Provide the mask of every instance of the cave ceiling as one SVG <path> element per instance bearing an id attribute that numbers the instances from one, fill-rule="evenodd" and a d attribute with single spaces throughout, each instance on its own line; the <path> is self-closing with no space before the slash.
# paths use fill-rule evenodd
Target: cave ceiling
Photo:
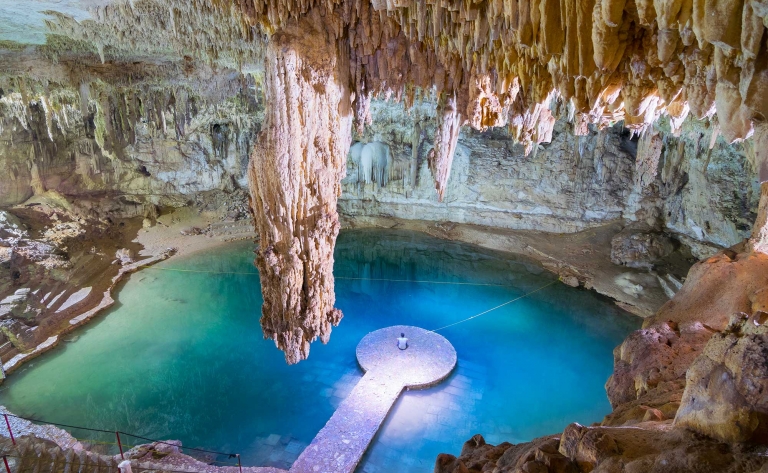
<path id="1" fill-rule="evenodd" d="M 8 1 L 0 3 L 0 40 L 11 41 L 26 44 L 45 44 L 46 36 L 49 32 L 45 22 L 49 18 L 46 12 L 55 11 L 69 16 L 75 20 L 80 21 L 92 19 L 89 8 L 100 5 L 105 5 L 106 1 L 92 0 L 35 0 L 15 2 Z"/>
<path id="2" fill-rule="evenodd" d="M 768 2 L 751 0 L 485 0 L 192 0 L 28 0 L 0 5 L 0 39 L 29 44 L 44 44 L 46 35 L 63 54 L 78 47 L 94 50 L 102 61 L 113 59 L 147 59 L 192 57 L 220 67 L 259 70 L 266 39 L 313 10 L 319 10 L 319 21 L 349 60 L 351 86 L 357 97 L 356 116 L 359 127 L 370 119 L 366 103 L 373 94 L 412 102 L 421 89 L 434 90 L 454 103 L 461 122 L 478 129 L 508 125 L 522 142 L 529 145 L 548 140 L 554 118 L 568 118 L 577 134 L 587 132 L 588 125 L 605 126 L 621 120 L 631 130 L 641 131 L 661 116 L 668 115 L 674 127 L 690 114 L 699 119 L 717 115 L 722 134 L 729 142 L 751 136 L 754 120 L 763 120 L 768 112 L 768 37 L 764 34 L 768 20 Z"/>

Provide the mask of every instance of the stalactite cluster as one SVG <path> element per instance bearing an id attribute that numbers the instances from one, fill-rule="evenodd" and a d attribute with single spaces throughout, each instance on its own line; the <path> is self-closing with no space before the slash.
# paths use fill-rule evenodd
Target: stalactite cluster
<path id="1" fill-rule="evenodd" d="M 221 10 L 206 0 L 134 0 L 113 2 L 94 6 L 91 10 L 94 19 L 78 22 L 69 16 L 53 11 L 46 12 L 52 17 L 46 23 L 54 36 L 68 39 L 60 47 L 66 52 L 71 52 L 73 43 L 93 46 L 102 61 L 141 57 L 156 59 L 161 58 L 194 57 L 213 65 L 247 71 L 259 66 L 263 48 L 260 32 L 248 23 L 236 9 Z M 59 52 L 49 35 L 48 53 L 55 57 Z"/>
<path id="2" fill-rule="evenodd" d="M 551 139 L 556 119 L 566 119 L 577 136 L 621 121 L 633 133 L 643 133 L 663 115 L 676 135 L 686 117 L 715 119 L 720 135 L 730 142 L 749 138 L 768 116 L 768 7 L 758 0 L 265 0 L 133 0 L 96 8 L 94 20 L 80 23 L 58 14 L 49 24 L 52 32 L 93 46 L 103 62 L 128 50 L 163 56 L 182 55 L 236 68 L 259 63 L 266 45 L 264 62 L 269 110 L 264 135 L 254 151 L 251 164 L 252 205 L 262 242 L 257 261 L 263 277 L 265 335 L 274 338 L 291 362 L 306 357 L 309 341 L 318 336 L 325 338 L 340 315 L 333 309 L 332 254 L 336 226 L 335 206 L 348 142 L 346 100 L 359 135 L 370 122 L 372 97 L 394 98 L 410 106 L 422 96 L 437 97 L 437 122 L 428 161 L 439 200 L 444 198 L 460 128 L 466 124 L 478 130 L 506 126 L 529 153 Z M 643 137 L 637 186 L 651 182 L 659 161 L 660 141 L 651 133 Z M 115 131 L 114 121 L 96 121 L 96 136 L 111 136 Z M 98 110 L 123 110 L 102 97 Z"/>
<path id="3" fill-rule="evenodd" d="M 173 133 L 179 141 L 184 138 L 191 120 L 203 109 L 216 108 L 222 97 L 238 96 L 248 109 L 256 110 L 249 88 L 254 87 L 254 78 L 249 75 L 230 76 L 225 84 L 214 83 L 191 74 L 180 78 L 175 65 L 154 69 L 149 77 L 143 76 L 142 71 L 132 70 L 132 65 L 122 64 L 95 72 L 79 64 L 68 70 L 68 83 L 80 84 L 75 90 L 67 84 L 52 83 L 49 78 L 38 79 L 22 75 L 0 76 L 0 87 L 4 92 L 4 97 L 0 98 L 0 128 L 20 126 L 27 131 L 42 121 L 45 125 L 44 133 L 35 134 L 35 141 L 40 151 L 36 155 L 44 160 L 46 154 L 43 149 L 51 142 L 52 148 L 48 150 L 49 159 L 56 153 L 54 135 L 65 134 L 75 124 L 82 126 L 84 135 L 95 140 L 104 155 L 116 159 L 121 159 L 125 148 L 136 143 L 136 128 L 140 126 L 165 134 Z M 113 80 L 114 69 L 125 71 L 125 76 L 119 80 Z M 45 120 L 34 118 L 39 112 Z M 232 127 L 238 128 L 240 124 L 233 122 Z M 202 76 L 207 71 L 198 71 Z M 138 72 L 137 77 L 130 72 Z"/>
<path id="4" fill-rule="evenodd" d="M 548 141 L 556 117 L 569 118 L 577 134 L 586 134 L 589 123 L 602 127 L 620 120 L 633 131 L 641 132 L 662 115 L 668 115 L 675 132 L 688 114 L 700 119 L 718 114 L 721 132 L 729 142 L 751 136 L 754 122 L 768 117 L 768 46 L 768 8 L 756 1 L 690 0 L 686 1 L 562 0 L 493 0 L 478 3 L 466 0 L 366 1 L 336 0 L 274 0 L 263 2 L 248 0 L 216 0 L 221 8 L 236 4 L 247 19 L 268 34 L 317 7 L 335 37 L 349 45 L 351 74 L 357 98 L 355 106 L 358 126 L 370 120 L 367 104 L 372 94 L 384 94 L 412 103 L 418 88 L 436 88 L 441 100 L 454 95 L 463 123 L 478 128 L 508 125 L 530 152 L 533 144 Z M 441 169 L 435 177 L 438 183 L 450 171 Z M 438 131 L 436 148 L 443 143 L 442 133 Z"/>
<path id="5" fill-rule="evenodd" d="M 98 196 L 105 204 L 82 204 L 100 216 L 127 213 L 149 201 L 154 205 L 184 206 L 190 195 L 220 179 L 222 192 L 232 191 L 239 185 L 228 172 L 245 169 L 254 135 L 262 118 L 263 108 L 252 92 L 260 86 L 252 75 L 225 69 L 218 71 L 192 60 L 156 63 L 112 61 L 106 64 L 86 51 L 58 54 L 56 64 L 45 58 L 39 47 L 25 52 L 6 52 L 0 61 L 0 171 L 11 177 L 0 185 L 0 205 L 18 205 L 33 196 L 52 192 L 81 199 L 85 196 Z M 213 160 L 214 169 L 183 169 L 184 164 L 201 157 Z M 117 202 L 110 203 L 104 196 L 113 196 Z"/>
<path id="6" fill-rule="evenodd" d="M 258 63 L 265 40 L 311 10 L 318 10 L 333 39 L 345 45 L 358 132 L 370 121 L 370 98 L 376 94 L 412 102 L 423 90 L 436 91 L 441 103 L 453 96 L 463 122 L 477 129 L 507 125 L 530 152 L 535 144 L 548 141 L 556 118 L 568 118 L 576 134 L 585 135 L 590 124 L 602 127 L 618 121 L 638 133 L 663 115 L 667 115 L 675 133 L 688 114 L 701 119 L 717 113 L 721 134 L 729 141 L 748 138 L 753 132 L 753 122 L 764 120 L 768 114 L 768 40 L 766 33 L 768 8 L 756 0 L 627 1 L 623 0 L 492 0 L 480 2 L 465 0 L 273 0 L 265 1 L 243 0 L 134 0 L 94 8 L 95 19 L 79 23 L 59 13 L 48 23 L 52 32 L 95 47 L 102 59 L 126 51 L 156 55 L 191 55 L 218 64 Z"/>

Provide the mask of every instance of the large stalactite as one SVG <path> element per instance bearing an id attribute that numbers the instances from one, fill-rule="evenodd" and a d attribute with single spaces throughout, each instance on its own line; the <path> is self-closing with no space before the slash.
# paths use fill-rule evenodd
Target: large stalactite
<path id="1" fill-rule="evenodd" d="M 278 347 L 284 351 L 287 363 L 295 363 L 308 357 L 310 343 L 318 337 L 327 343 L 333 325 L 337 325 L 343 315 L 334 306 L 333 252 L 340 225 L 336 208 L 351 138 L 352 111 L 348 86 L 348 67 L 336 41 L 325 29 L 318 13 L 312 12 L 301 20 L 293 22 L 272 36 L 265 57 L 265 85 L 268 108 L 264 127 L 252 154 L 249 175 L 252 208 L 260 240 L 256 260 L 260 273 L 264 301 L 261 322 L 265 337 L 273 339 Z"/>

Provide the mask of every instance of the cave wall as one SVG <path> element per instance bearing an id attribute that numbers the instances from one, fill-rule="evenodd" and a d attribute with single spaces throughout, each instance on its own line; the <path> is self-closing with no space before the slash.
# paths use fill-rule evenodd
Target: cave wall
<path id="1" fill-rule="evenodd" d="M 373 101 L 371 105 L 372 122 L 357 139 L 364 143 L 379 141 L 389 144 L 392 157 L 386 186 L 364 182 L 353 159 L 348 159 L 339 211 L 348 216 L 382 216 L 476 224 L 511 229 L 574 232 L 622 218 L 672 233 L 692 248 L 694 255 L 701 257 L 712 254 L 717 248 L 736 244 L 749 236 L 759 200 L 759 190 L 751 141 L 728 145 L 712 125 L 692 119 L 685 121 L 678 137 L 671 132 L 668 122 L 662 120 L 642 136 L 633 136 L 619 124 L 600 130 L 591 129 L 587 136 L 575 136 L 571 125 L 563 121 L 555 122 L 551 143 L 537 145 L 527 157 L 524 146 L 516 143 L 507 130 L 497 129 L 479 132 L 466 127 L 462 129 L 442 205 L 438 202 L 427 157 L 435 124 L 434 103 L 417 103 L 409 113 L 401 104 Z M 414 142 L 419 150 L 414 160 Z"/>
<path id="2" fill-rule="evenodd" d="M 124 217 L 143 214 L 148 206 L 185 206 L 209 191 L 229 192 L 247 186 L 246 173 L 250 150 L 263 116 L 263 109 L 252 89 L 256 87 L 253 77 L 229 70 L 212 72 L 207 79 L 177 79 L 175 65 L 161 67 L 162 76 L 129 84 L 92 77 L 79 83 L 77 78 L 67 77 L 59 82 L 16 76 L 0 78 L 0 173 L 11 178 L 0 180 L 0 206 L 7 207 L 20 204 L 35 196 L 59 194 L 102 216 Z M 115 63 L 112 68 L 131 67 Z"/>
<path id="3" fill-rule="evenodd" d="M 575 137 L 571 125 L 559 120 L 554 126 L 551 143 L 535 146 L 529 156 L 504 128 L 480 132 L 463 127 L 442 204 L 438 200 L 427 158 L 435 125 L 434 104 L 424 100 L 406 112 L 402 103 L 374 100 L 371 105 L 372 123 L 356 138 L 363 143 L 377 141 L 388 144 L 391 154 L 387 185 L 359 182 L 358 165 L 349 160 L 338 209 L 347 216 L 382 216 L 475 224 L 510 229 L 574 232 L 623 218 L 662 227 L 692 248 L 695 256 L 703 257 L 748 237 L 756 215 L 759 193 L 752 140 L 729 145 L 719 136 L 711 137 L 717 128 L 692 119 L 684 122 L 679 137 L 673 135 L 663 120 L 650 132 L 662 146 L 657 161 L 644 159 L 654 140 L 633 137 L 619 125 Z M 94 204 L 100 214 L 138 215 L 145 211 L 145 205 L 184 206 L 203 192 L 247 187 L 247 158 L 263 119 L 263 100 L 253 80 L 229 70 L 223 76 L 238 84 L 220 92 L 229 95 L 222 103 L 203 96 L 201 86 L 169 87 L 115 87 L 100 81 L 88 89 L 86 122 L 82 112 L 82 88 L 65 84 L 48 86 L 47 92 L 34 82 L 6 82 L 0 104 L 0 172 L 13 178 L 0 180 L 0 205 L 11 206 L 50 190 Z M 141 102 L 135 121 L 119 130 L 116 124 L 121 112 L 130 118 L 132 101 Z"/>

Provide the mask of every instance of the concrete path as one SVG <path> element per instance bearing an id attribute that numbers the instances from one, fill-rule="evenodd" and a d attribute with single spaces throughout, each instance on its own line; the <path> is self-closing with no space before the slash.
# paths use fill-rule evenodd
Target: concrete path
<path id="1" fill-rule="evenodd" d="M 352 473 L 393 405 L 403 390 L 429 387 L 439 383 L 449 376 L 456 364 L 456 353 L 450 342 L 440 335 L 413 326 L 394 326 L 375 331 L 367 335 L 359 344 L 356 351 L 358 362 L 366 374 L 342 403 L 328 422 L 290 468 L 290 473 Z M 396 339 L 402 331 L 409 340 L 409 349 L 400 351 L 396 345 Z"/>

